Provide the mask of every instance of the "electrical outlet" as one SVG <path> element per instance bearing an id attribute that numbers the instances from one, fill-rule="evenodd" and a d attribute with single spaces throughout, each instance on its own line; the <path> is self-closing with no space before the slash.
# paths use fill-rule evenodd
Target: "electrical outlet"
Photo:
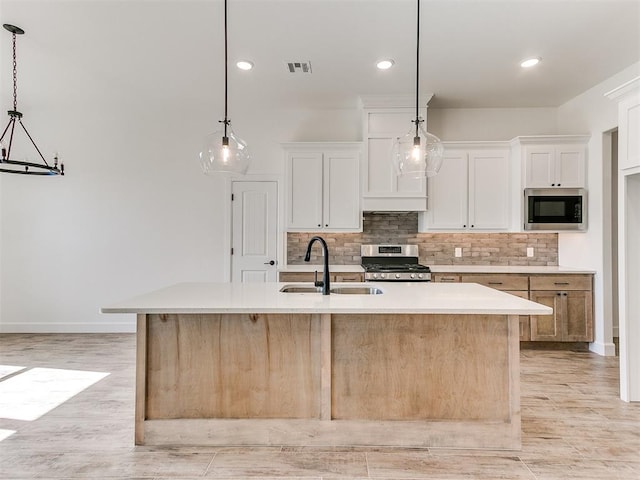
<path id="1" fill-rule="evenodd" d="M 455 247 L 454 252 L 454 256 L 457 257 L 462 257 L 462 249 L 459 247 Z"/>
<path id="2" fill-rule="evenodd" d="M 527 247 L 527 257 L 534 257 L 534 248 L 532 247 Z"/>

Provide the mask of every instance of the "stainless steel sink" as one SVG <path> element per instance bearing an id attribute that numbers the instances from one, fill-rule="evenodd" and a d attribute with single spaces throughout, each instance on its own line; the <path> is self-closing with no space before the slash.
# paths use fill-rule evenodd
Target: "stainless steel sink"
<path id="1" fill-rule="evenodd" d="M 330 293 L 335 294 L 345 294 L 368 295 L 374 295 L 383 294 L 382 290 L 376 287 L 358 286 L 345 286 L 341 287 L 330 288 Z M 279 291 L 283 293 L 322 293 L 322 287 L 318 287 L 305 285 L 285 285 Z"/>
<path id="2" fill-rule="evenodd" d="M 322 293 L 322 287 L 309 286 L 299 285 L 286 285 L 280 289 L 280 292 L 287 293 Z"/>
<path id="3" fill-rule="evenodd" d="M 341 287 L 331 288 L 330 292 L 334 294 L 345 294 L 368 295 L 378 295 L 384 293 L 381 289 L 374 287 L 359 286 L 355 286 L 351 287 L 347 286 L 348 287 Z"/>

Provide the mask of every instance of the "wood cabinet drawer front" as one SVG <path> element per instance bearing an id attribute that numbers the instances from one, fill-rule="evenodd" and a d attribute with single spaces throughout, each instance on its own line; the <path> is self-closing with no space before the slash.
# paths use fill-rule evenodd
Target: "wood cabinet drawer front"
<path id="1" fill-rule="evenodd" d="M 481 274 L 474 275 L 472 274 L 466 274 L 462 276 L 462 282 L 469 283 L 476 283 L 500 290 L 528 290 L 529 286 L 528 275 L 500 274 L 493 275 Z"/>
<path id="2" fill-rule="evenodd" d="M 314 272 L 279 272 L 279 282 L 314 282 Z M 343 273 L 330 274 L 330 282 L 364 282 L 364 275 L 356 272 L 345 272 Z M 322 272 L 321 269 L 318 273 L 318 280 L 322 280 Z"/>
<path id="3" fill-rule="evenodd" d="M 358 273 L 338 273 L 334 275 L 331 275 L 332 281 L 339 282 L 364 282 L 364 274 Z"/>
<path id="4" fill-rule="evenodd" d="M 435 273 L 436 274 L 432 274 L 432 282 L 449 283 L 457 283 L 461 281 L 461 276 L 457 274 L 453 274 Z"/>
<path id="5" fill-rule="evenodd" d="M 550 275 L 546 276 L 530 276 L 530 290 L 591 290 L 592 286 L 591 275 Z"/>
<path id="6" fill-rule="evenodd" d="M 314 282 L 314 272 L 279 272 L 279 282 Z M 320 271 L 317 276 L 321 277 L 322 273 Z"/>

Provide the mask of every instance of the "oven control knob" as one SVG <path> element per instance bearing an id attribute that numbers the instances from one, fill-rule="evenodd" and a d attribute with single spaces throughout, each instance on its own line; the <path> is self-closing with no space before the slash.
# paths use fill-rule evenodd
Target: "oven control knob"
<path id="1" fill-rule="evenodd" d="M 372 276 L 375 280 L 378 276 L 378 275 L 377 273 L 373 273 Z"/>
<path id="2" fill-rule="evenodd" d="M 423 278 L 423 274 L 421 273 L 419 273 L 418 276 L 418 278 L 421 278 L 419 279 Z"/>
<path id="3" fill-rule="evenodd" d="M 396 273 L 395 276 L 395 277 L 399 279 L 401 277 L 400 273 Z"/>
<path id="4" fill-rule="evenodd" d="M 412 278 L 412 279 L 416 277 L 416 275 L 417 274 L 414 273 L 410 274 L 410 278 Z"/>
<path id="5" fill-rule="evenodd" d="M 386 274 L 385 273 L 381 273 L 380 276 L 381 278 L 385 278 L 386 276 Z"/>

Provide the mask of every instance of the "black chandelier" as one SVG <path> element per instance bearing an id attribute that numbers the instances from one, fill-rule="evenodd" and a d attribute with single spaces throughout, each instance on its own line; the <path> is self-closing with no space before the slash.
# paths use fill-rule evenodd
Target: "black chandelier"
<path id="1" fill-rule="evenodd" d="M 22 122 L 22 113 L 17 110 L 17 73 L 16 50 L 16 35 L 21 35 L 25 33 L 20 27 L 4 23 L 3 27 L 7 30 L 12 33 L 13 47 L 13 109 L 7 112 L 10 118 L 9 121 L 0 138 L 1 149 L 0 168 L 0 172 L 33 175 L 64 175 L 64 166 L 62 163 L 58 167 L 58 157 L 55 153 L 53 166 L 48 164 L 40 150 Z M 20 161 L 12 159 L 11 154 L 16 122 L 19 124 L 38 154 L 43 163 L 34 163 L 26 161 Z M 6 147 L 3 141 L 8 133 L 8 144 Z"/>

